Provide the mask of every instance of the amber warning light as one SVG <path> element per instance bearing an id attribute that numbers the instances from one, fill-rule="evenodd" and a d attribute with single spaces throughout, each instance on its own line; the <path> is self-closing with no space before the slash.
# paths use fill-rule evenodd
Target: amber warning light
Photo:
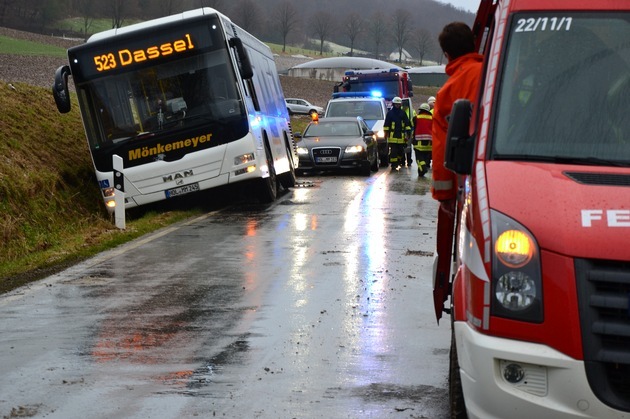
<path id="1" fill-rule="evenodd" d="M 129 50 L 131 49 L 122 49 L 116 52 L 107 52 L 93 57 L 97 72 L 112 70 L 118 67 L 124 67 L 129 65 L 141 63 L 150 60 L 156 59 L 174 54 L 182 53 L 196 48 L 189 33 L 185 34 L 183 38 L 171 42 L 167 42 L 160 45 L 156 45 L 150 46 L 145 49 Z"/>

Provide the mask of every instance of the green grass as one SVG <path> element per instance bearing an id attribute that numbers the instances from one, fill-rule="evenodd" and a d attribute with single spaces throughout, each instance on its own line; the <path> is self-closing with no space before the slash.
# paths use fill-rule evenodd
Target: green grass
<path id="1" fill-rule="evenodd" d="M 73 95 L 73 108 L 69 114 L 60 114 L 56 108 L 49 89 L 36 87 L 21 83 L 13 83 L 15 90 L 5 83 L 0 83 L 0 142 L 0 244 L 0 294 L 54 272 L 58 269 L 172 223 L 200 213 L 200 208 L 167 210 L 157 213 L 139 211 L 128 218 L 126 230 L 118 230 L 103 205 L 87 146 L 76 99 Z"/>
<path id="2" fill-rule="evenodd" d="M 61 31 L 66 31 L 83 34 L 84 28 L 84 19 L 80 17 L 74 17 L 61 20 L 55 24 L 54 28 Z M 90 24 L 88 31 L 88 35 L 112 29 L 111 19 L 94 19 Z M 140 22 L 136 20 L 130 20 L 128 21 L 123 21 L 123 26 L 127 26 Z"/>
<path id="3" fill-rule="evenodd" d="M 0 36 L 0 54 L 27 55 L 47 56 L 62 57 L 66 57 L 66 49 L 45 44 L 24 40 L 9 38 L 4 36 Z"/>

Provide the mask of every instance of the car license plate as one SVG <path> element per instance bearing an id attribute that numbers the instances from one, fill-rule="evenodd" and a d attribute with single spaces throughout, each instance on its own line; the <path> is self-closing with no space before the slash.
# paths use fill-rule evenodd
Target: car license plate
<path id="1" fill-rule="evenodd" d="M 168 190 L 165 191 L 166 197 L 166 198 L 170 198 L 182 195 L 193 192 L 196 192 L 200 190 L 199 185 L 198 183 L 194 183 L 192 184 L 186 185 Z"/>
<path id="2" fill-rule="evenodd" d="M 330 163 L 337 162 L 337 157 L 317 157 L 316 160 L 319 163 Z"/>

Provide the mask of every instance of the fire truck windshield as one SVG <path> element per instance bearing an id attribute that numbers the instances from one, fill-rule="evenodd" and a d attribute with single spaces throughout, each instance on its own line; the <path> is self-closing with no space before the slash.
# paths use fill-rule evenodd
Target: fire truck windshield
<path id="1" fill-rule="evenodd" d="M 391 100 L 394 97 L 400 95 L 399 90 L 400 81 L 396 79 L 390 80 L 366 81 L 353 81 L 345 86 L 347 86 L 345 90 L 349 92 L 369 92 L 373 95 L 379 97 L 383 97 Z"/>
<path id="2" fill-rule="evenodd" d="M 611 162 L 622 165 L 630 165 L 630 119 L 627 114 L 630 105 L 630 14 L 570 13 L 518 14 L 508 31 L 507 55 L 499 79 L 505 81 L 498 89 L 498 107 L 494 116 L 491 158 L 502 159 L 543 160 L 553 158 Z"/>

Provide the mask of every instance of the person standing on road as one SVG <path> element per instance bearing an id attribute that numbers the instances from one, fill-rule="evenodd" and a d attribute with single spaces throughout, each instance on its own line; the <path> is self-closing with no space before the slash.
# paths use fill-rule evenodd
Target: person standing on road
<path id="1" fill-rule="evenodd" d="M 432 130 L 432 142 L 433 164 L 431 192 L 433 198 L 439 201 L 437 228 L 437 267 L 434 280 L 434 284 L 441 284 L 448 283 L 450 276 L 450 268 L 456 210 L 456 202 L 458 186 L 456 175 L 444 166 L 448 120 L 453 104 L 457 99 L 464 98 L 474 103 L 478 94 L 483 60 L 483 56 L 475 52 L 474 35 L 469 26 L 461 22 L 451 22 L 444 27 L 438 38 L 440 46 L 447 60 L 445 71 L 449 78 L 437 93 L 433 115 Z M 446 291 L 441 288 L 433 288 L 434 300 L 436 312 L 442 310 L 447 297 Z"/>
<path id="2" fill-rule="evenodd" d="M 411 105 L 411 98 L 407 98 L 403 100 L 402 108 L 411 123 L 411 130 L 413 133 L 416 116 L 416 112 Z M 403 166 L 405 163 L 407 167 L 411 167 L 413 162 L 412 157 L 412 144 L 413 136 L 411 135 L 408 139 L 407 143 L 405 147 L 405 155 L 404 153 L 405 160 Z"/>
<path id="3" fill-rule="evenodd" d="M 434 110 L 436 99 L 434 96 L 430 96 L 427 101 L 427 103 L 430 107 L 431 111 L 430 111 L 433 116 Z"/>
<path id="4" fill-rule="evenodd" d="M 384 132 L 390 146 L 390 165 L 393 170 L 399 170 L 405 159 L 405 151 L 406 141 L 411 133 L 411 123 L 405 112 L 402 109 L 402 99 L 397 96 L 392 99 L 392 107 L 387 113 L 384 124 Z"/>
<path id="5" fill-rule="evenodd" d="M 431 109 L 428 103 L 422 103 L 419 108 L 415 119 L 414 130 L 413 147 L 418 168 L 418 176 L 423 177 L 429 170 L 431 163 L 432 139 L 432 118 Z"/>

